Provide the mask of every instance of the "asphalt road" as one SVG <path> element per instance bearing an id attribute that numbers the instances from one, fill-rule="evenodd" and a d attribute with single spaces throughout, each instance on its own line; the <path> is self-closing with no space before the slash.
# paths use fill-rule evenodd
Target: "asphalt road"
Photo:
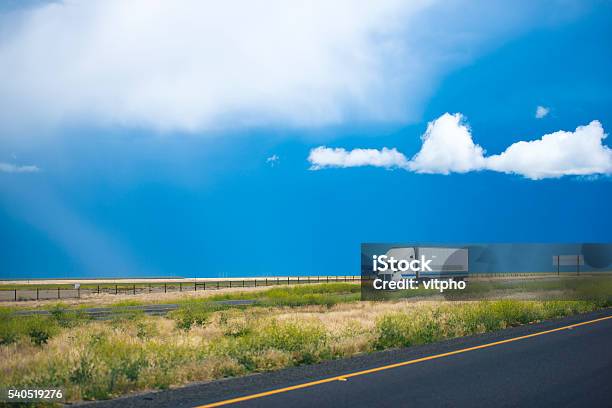
<path id="1" fill-rule="evenodd" d="M 420 407 L 586 407 L 612 407 L 612 318 L 593 323 L 411 364 L 278 393 L 228 405 L 238 407 L 379 407 L 405 406 Z M 611 309 L 578 316 L 514 328 L 498 332 L 447 341 L 436 344 L 378 353 L 311 366 L 297 367 L 276 372 L 189 386 L 180 389 L 139 395 L 95 404 L 101 407 L 191 407 L 283 388 L 388 365 L 506 340 L 612 315 Z"/>
<path id="2" fill-rule="evenodd" d="M 136 312 L 142 312 L 148 315 L 163 315 L 180 307 L 178 304 L 151 304 L 149 305 L 140 305 L 120 307 L 99 307 L 78 309 L 78 312 L 83 313 L 94 319 L 103 319 L 112 317 L 123 313 Z M 211 301 L 207 303 L 215 305 L 241 306 L 254 304 L 256 300 L 222 300 L 220 301 Z M 53 312 L 49 310 L 25 310 L 13 312 L 14 316 L 50 315 Z M 74 309 L 65 309 L 66 312 L 77 311 Z"/>

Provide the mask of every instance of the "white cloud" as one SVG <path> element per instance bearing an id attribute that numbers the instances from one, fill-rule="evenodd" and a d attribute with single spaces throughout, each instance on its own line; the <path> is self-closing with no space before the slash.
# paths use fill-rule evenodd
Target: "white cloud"
<path id="1" fill-rule="evenodd" d="M 408 165 L 408 161 L 406 157 L 395 149 L 382 148 L 382 150 L 374 149 L 355 149 L 348 151 L 342 148 L 330 148 L 321 146 L 311 150 L 308 159 L 311 164 L 311 170 L 317 170 L 325 168 L 338 167 L 343 168 L 369 166 L 389 168 L 399 167 L 404 169 Z"/>
<path id="2" fill-rule="evenodd" d="M 275 154 L 273 154 L 273 155 L 267 158 L 266 161 L 271 167 L 274 167 L 276 163 L 280 160 L 279 156 Z"/>
<path id="3" fill-rule="evenodd" d="M 535 114 L 535 118 L 539 119 L 543 118 L 549 114 L 550 110 L 550 108 L 542 106 L 537 106 Z"/>
<path id="4" fill-rule="evenodd" d="M 316 0 L 305 2 L 266 0 L 253 1 L 145 0 L 76 0 L 41 4 L 0 15 L 0 79 L 0 99 L 0 123 L 18 122 L 43 126 L 77 123 L 130 126 L 159 130 L 204 131 L 232 127 L 273 125 L 316 126 L 344 123 L 348 118 L 364 121 L 411 121 L 419 118 L 423 104 L 441 75 L 482 53 L 487 47 L 537 22 L 549 7 L 514 5 L 510 14 L 506 3 L 489 2 L 485 6 L 462 1 L 450 4 L 436 0 L 403 1 L 399 0 Z"/>
<path id="5" fill-rule="evenodd" d="M 419 61 L 399 61 L 398 56 L 405 51 L 405 45 L 399 43 L 402 27 L 400 23 L 426 8 L 429 1 L 402 2 L 395 0 L 355 2 L 348 0 L 295 3 L 270 0 L 213 2 L 190 0 L 164 1 L 136 0 L 88 0 L 54 3 L 21 12 L 23 20 L 0 46 L 0 76 L 12 80 L 0 82 L 0 104 L 12 106 L 51 122 L 82 119 L 158 129 L 194 131 L 230 126 L 257 125 L 277 122 L 301 126 L 339 123 L 352 112 L 374 119 L 398 118 L 406 112 L 393 97 L 392 81 L 385 79 L 390 74 L 399 85 L 404 82 L 400 74 L 405 68 L 425 75 Z M 415 85 L 414 94 L 421 93 Z"/>
<path id="6" fill-rule="evenodd" d="M 539 140 L 517 142 L 508 147 L 503 153 L 487 157 L 487 167 L 492 170 L 519 174 L 531 179 L 554 178 L 569 175 L 583 175 L 606 174 L 612 173 L 612 150 L 602 143 L 606 136 L 600 121 L 593 121 L 587 125 L 578 127 L 574 132 L 560 131 L 545 135 Z"/>
<path id="7" fill-rule="evenodd" d="M 462 173 L 482 169 L 485 163 L 484 151 L 481 147 L 473 142 L 470 130 L 464 122 L 463 116 L 459 113 L 453 115 L 446 113 L 434 121 L 429 123 L 426 131 L 422 138 L 423 143 L 420 151 L 415 155 L 410 163 L 410 170 L 421 173 L 438 173 L 447 174 L 451 172 L 457 172 Z"/>
<path id="8" fill-rule="evenodd" d="M 38 172 L 41 170 L 37 166 L 31 165 L 20 166 L 8 163 L 0 162 L 0 172 L 11 173 L 29 173 Z"/>
<path id="9" fill-rule="evenodd" d="M 459 114 L 451 115 L 447 113 L 429 124 L 422 138 L 423 142 L 421 149 L 409 162 L 401 152 L 394 149 L 355 149 L 348 151 L 342 148 L 330 148 L 322 146 L 311 150 L 308 160 L 311 164 L 311 168 L 371 166 L 391 168 L 396 167 L 419 173 L 429 173 L 448 174 L 452 172 L 464 173 L 469 171 L 488 170 L 507 173 L 513 173 L 535 180 L 568 176 L 587 176 L 605 174 L 612 174 L 612 150 L 602 143 L 607 137 L 600 122 L 595 120 L 585 126 L 578 127 L 574 132 L 560 131 L 545 135 L 541 139 L 514 143 L 499 155 L 485 156 L 485 151 L 478 145 L 474 143 L 469 128 L 463 122 L 463 116 Z"/>

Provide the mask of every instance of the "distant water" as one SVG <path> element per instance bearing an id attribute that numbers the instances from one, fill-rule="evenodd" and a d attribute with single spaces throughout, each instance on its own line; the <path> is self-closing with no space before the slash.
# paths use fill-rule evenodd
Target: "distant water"
<path id="1" fill-rule="evenodd" d="M 280 276 L 345 276 L 358 275 L 358 271 L 354 273 L 340 274 L 339 273 L 315 274 L 316 273 L 308 274 L 256 274 L 252 273 L 238 274 L 240 273 L 230 274 L 226 273 L 222 274 L 207 274 L 163 275 L 141 274 L 130 274 L 126 275 L 116 274 L 101 275 L 95 274 L 81 274 L 71 273 L 67 274 L 47 273 L 36 274 L 24 273 L 0 273 L 0 280 L 24 280 L 47 279 L 61 279 L 65 280 L 92 279 L 153 279 L 206 278 L 255 278 L 253 277 L 270 278 Z"/>

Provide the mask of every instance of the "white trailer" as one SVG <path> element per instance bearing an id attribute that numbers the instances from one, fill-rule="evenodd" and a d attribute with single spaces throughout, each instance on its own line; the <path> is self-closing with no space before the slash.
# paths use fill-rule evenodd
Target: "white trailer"
<path id="1" fill-rule="evenodd" d="M 424 259 L 432 261 L 428 264 L 431 271 L 420 271 L 416 272 L 408 271 L 403 272 L 390 270 L 378 273 L 379 277 L 384 280 L 396 280 L 414 278 L 450 278 L 458 280 L 462 280 L 468 276 L 469 264 L 468 249 L 464 248 L 430 247 L 396 247 L 389 250 L 386 254 L 388 259 L 392 257 L 397 260 L 405 260 L 409 262 L 413 260 Z"/>
<path id="2" fill-rule="evenodd" d="M 469 270 L 469 264 L 468 249 L 464 248 L 427 247 L 415 247 L 417 259 L 424 255 L 424 258 L 433 260 L 430 265 L 432 272 L 422 272 L 422 277 L 450 277 L 460 279 L 466 278 Z"/>

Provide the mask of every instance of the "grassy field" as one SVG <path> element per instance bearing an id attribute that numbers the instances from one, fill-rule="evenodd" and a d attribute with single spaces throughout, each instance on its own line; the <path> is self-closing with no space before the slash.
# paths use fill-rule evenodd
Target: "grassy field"
<path id="1" fill-rule="evenodd" d="M 514 300 L 453 302 L 401 300 L 382 302 L 359 302 L 359 284 L 339 283 L 273 288 L 258 292 L 223 294 L 201 299 L 179 299 L 181 308 L 164 317 L 148 317 L 136 312 L 120 314 L 108 321 L 90 321 L 77 308 L 65 309 L 58 304 L 50 316 L 13 317 L 10 308 L 0 310 L 0 387 L 64 387 L 70 401 L 110 398 L 135 391 L 162 389 L 187 383 L 272 370 L 383 349 L 427 343 L 449 338 L 485 332 L 610 306 L 609 301 L 520 301 Z M 209 300 L 248 299 L 258 299 L 258 305 L 238 307 L 214 305 Z"/>

